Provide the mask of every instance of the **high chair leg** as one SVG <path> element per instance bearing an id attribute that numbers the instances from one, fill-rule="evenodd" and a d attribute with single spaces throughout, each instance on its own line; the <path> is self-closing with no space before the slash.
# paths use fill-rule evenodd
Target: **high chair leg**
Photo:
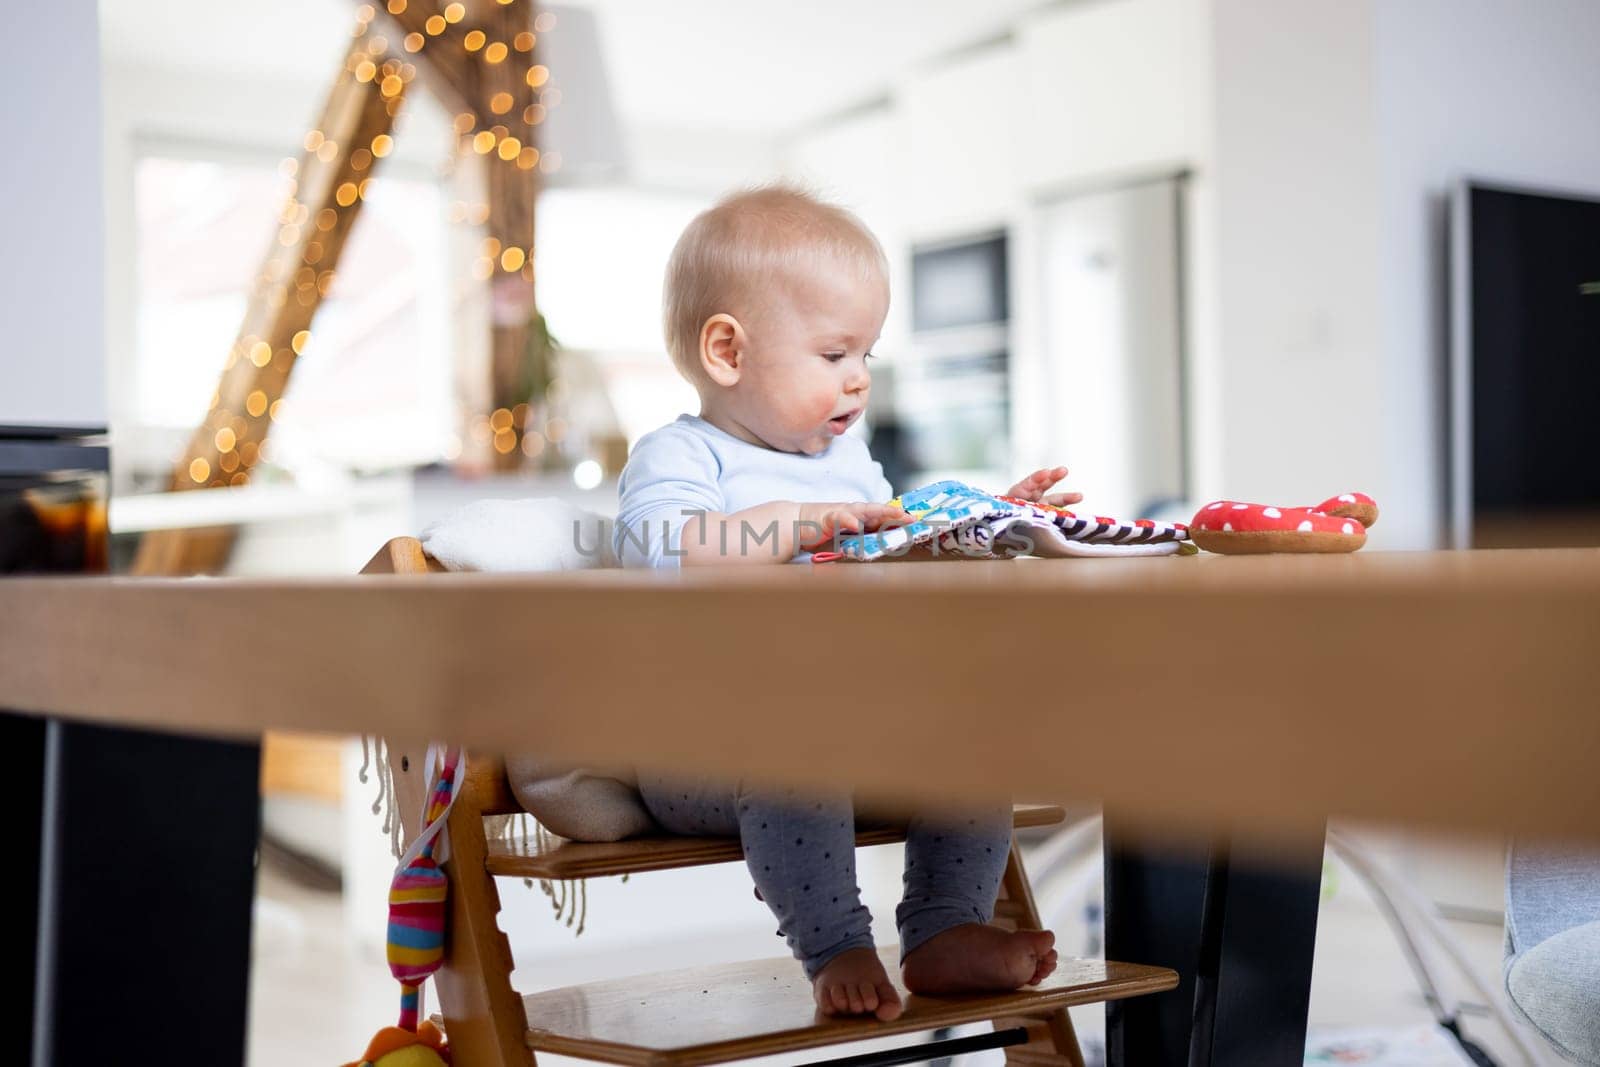
<path id="1" fill-rule="evenodd" d="M 1082 1053 L 1067 1009 L 1060 1008 L 1034 1020 L 1025 1020 L 1030 1036 L 1029 1043 L 1006 1049 L 1007 1063 L 1032 1067 L 1085 1067 Z M 1043 927 L 1021 859 L 1020 851 L 1014 834 L 996 908 L 997 923 L 1017 929 L 1038 930 Z M 1017 1023 L 997 1020 L 994 1025 L 997 1029 Z"/>
<path id="2" fill-rule="evenodd" d="M 493 877 L 485 871 L 485 840 L 482 814 L 474 808 L 462 810 L 459 800 L 449 816 L 451 858 L 444 866 L 451 892 L 445 963 L 436 976 L 440 1005 L 445 1009 L 448 1040 L 456 1063 L 488 1067 L 534 1067 L 534 1056 L 527 1044 L 527 1023 L 523 1002 L 510 983 L 513 960 L 508 941 L 497 922 L 502 903 Z"/>

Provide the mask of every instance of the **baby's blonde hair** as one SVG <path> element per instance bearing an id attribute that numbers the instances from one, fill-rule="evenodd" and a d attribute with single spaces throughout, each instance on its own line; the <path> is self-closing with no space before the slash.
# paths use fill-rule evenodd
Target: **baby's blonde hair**
<path id="1" fill-rule="evenodd" d="M 664 330 L 669 353 L 678 371 L 694 384 L 704 377 L 699 365 L 699 338 L 705 321 L 718 312 L 747 317 L 763 290 L 801 280 L 825 262 L 844 262 L 855 269 L 864 283 L 887 284 L 887 260 L 875 236 L 852 212 L 822 200 L 800 187 L 773 183 L 732 194 L 693 219 L 675 244 L 666 271 L 663 295 Z"/>

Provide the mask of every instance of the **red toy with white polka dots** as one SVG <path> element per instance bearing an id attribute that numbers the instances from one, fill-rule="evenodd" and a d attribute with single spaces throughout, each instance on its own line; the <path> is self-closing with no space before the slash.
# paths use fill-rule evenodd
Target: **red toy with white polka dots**
<path id="1" fill-rule="evenodd" d="M 1228 554 L 1295 553 L 1332 553 L 1357 551 L 1366 541 L 1366 530 L 1376 522 L 1378 514 L 1377 502 L 1363 493 L 1344 493 L 1311 507 L 1282 507 L 1224 500 L 1203 505 L 1189 525 L 1191 541 L 1206 551 Z"/>

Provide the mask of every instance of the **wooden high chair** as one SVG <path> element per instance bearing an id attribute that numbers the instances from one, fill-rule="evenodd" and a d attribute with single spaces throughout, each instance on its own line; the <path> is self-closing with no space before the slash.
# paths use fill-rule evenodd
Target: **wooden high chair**
<path id="1" fill-rule="evenodd" d="M 1062 957 L 1056 973 L 1038 986 L 1004 994 L 939 998 L 906 995 L 904 1014 L 893 1022 L 817 1017 L 809 985 L 794 958 L 786 957 L 615 979 L 521 996 L 512 988 L 513 955 L 497 920 L 501 904 L 494 877 L 563 880 L 743 861 L 737 839 L 650 836 L 609 843 L 567 842 L 542 853 L 534 842 L 487 840 L 484 817 L 520 813 L 500 760 L 469 753 L 461 789 L 448 818 L 451 856 L 444 868 L 450 887 L 445 960 L 434 981 L 454 1062 L 465 1067 L 533 1067 L 536 1051 L 641 1067 L 686 1067 L 804 1050 L 892 1035 L 991 1021 L 994 1034 L 851 1058 L 853 1065 L 903 1063 L 982 1048 L 1005 1047 L 1008 1063 L 1047 1067 L 1082 1067 L 1083 1060 L 1066 1008 L 1173 989 L 1179 976 L 1167 968 Z M 394 743 L 389 760 L 407 842 L 416 832 L 424 787 L 422 749 Z M 1014 837 L 996 911 L 997 926 L 1039 930 L 1039 917 Z M 364 574 L 424 574 L 441 569 L 412 537 L 391 540 L 363 570 Z M 1015 827 L 1051 825 L 1065 818 L 1057 806 L 1017 807 Z M 904 829 L 887 827 L 858 830 L 857 847 L 902 841 Z M 883 950 L 886 969 L 898 986 L 894 949 Z"/>

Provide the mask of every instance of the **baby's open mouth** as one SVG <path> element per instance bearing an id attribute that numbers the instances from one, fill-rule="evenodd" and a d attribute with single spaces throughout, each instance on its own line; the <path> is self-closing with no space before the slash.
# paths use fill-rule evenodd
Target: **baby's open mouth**
<path id="1" fill-rule="evenodd" d="M 841 434 L 847 430 L 859 413 L 859 411 L 854 411 L 838 416 L 834 417 L 828 420 L 830 426 L 835 434 Z"/>

